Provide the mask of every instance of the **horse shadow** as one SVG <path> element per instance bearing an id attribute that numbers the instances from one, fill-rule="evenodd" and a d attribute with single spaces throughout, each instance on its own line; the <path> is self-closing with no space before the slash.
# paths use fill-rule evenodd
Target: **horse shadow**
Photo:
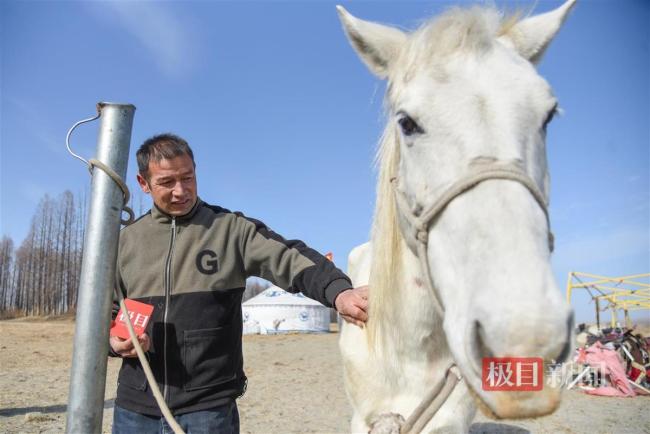
<path id="1" fill-rule="evenodd" d="M 482 423 L 475 423 L 470 426 L 469 434 L 530 434 L 530 431 L 524 428 L 518 426 L 500 423 L 488 422 Z"/>

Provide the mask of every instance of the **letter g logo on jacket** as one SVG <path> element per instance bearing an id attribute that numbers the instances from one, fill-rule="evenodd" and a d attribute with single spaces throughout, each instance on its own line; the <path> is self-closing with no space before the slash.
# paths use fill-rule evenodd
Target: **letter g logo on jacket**
<path id="1" fill-rule="evenodd" d="M 218 262 L 216 253 L 211 250 L 203 250 L 197 255 L 196 260 L 196 264 L 197 268 L 201 273 L 209 275 L 210 274 L 215 274 L 218 270 Z"/>

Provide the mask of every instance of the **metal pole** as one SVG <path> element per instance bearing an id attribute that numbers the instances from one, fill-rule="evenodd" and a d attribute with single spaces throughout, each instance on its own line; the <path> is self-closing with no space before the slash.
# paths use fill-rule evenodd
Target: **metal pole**
<path id="1" fill-rule="evenodd" d="M 85 239 L 76 315 L 76 321 L 66 429 L 66 433 L 101 433 L 102 422 L 108 349 L 108 337 L 121 214 L 124 196 L 114 181 L 99 168 L 93 170 L 90 207 Z M 110 167 L 123 178 L 126 176 L 132 127 L 135 107 L 129 104 L 99 103 L 98 108 L 101 114 L 96 158 Z"/>

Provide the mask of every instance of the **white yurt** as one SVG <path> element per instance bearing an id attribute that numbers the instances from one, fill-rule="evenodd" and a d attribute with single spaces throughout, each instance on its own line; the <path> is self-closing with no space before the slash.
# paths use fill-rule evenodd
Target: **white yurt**
<path id="1" fill-rule="evenodd" d="M 329 332 L 330 312 L 329 308 L 316 301 L 309 298 L 300 293 L 292 294 L 276 286 L 272 286 L 242 304 L 243 334 L 274 334 L 294 332 L 305 333 L 320 333 Z"/>

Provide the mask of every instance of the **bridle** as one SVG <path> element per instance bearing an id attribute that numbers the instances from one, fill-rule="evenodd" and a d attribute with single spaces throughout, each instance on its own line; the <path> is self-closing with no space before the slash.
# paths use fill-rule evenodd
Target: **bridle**
<path id="1" fill-rule="evenodd" d="M 399 187 L 397 178 L 392 178 L 391 183 L 395 195 L 398 217 L 406 220 L 407 226 L 401 225 L 401 230 L 407 244 L 416 254 L 429 289 L 433 292 L 437 312 L 443 319 L 445 310 L 439 293 L 433 282 L 427 255 L 428 237 L 429 230 L 435 220 L 454 199 L 485 181 L 492 180 L 505 180 L 517 182 L 527 188 L 541 208 L 545 215 L 547 221 L 549 249 L 552 253 L 554 246 L 554 237 L 551 231 L 547 199 L 528 174 L 517 165 L 510 163 L 492 163 L 473 166 L 467 174 L 447 188 L 439 198 L 423 211 L 420 206 L 411 206 L 407 196 Z M 420 432 L 433 417 L 438 410 L 446 401 L 462 378 L 456 366 L 453 362 L 445 372 L 445 378 L 442 384 L 438 384 L 426 396 L 402 426 L 400 432 L 403 434 Z"/>
<path id="2" fill-rule="evenodd" d="M 415 253 L 425 274 L 428 287 L 433 292 L 437 313 L 444 316 L 444 306 L 439 293 L 433 282 L 427 257 L 428 234 L 433 222 L 454 199 L 485 181 L 492 180 L 506 180 L 518 182 L 528 189 L 544 213 L 547 220 L 549 249 L 552 253 L 554 246 L 554 237 L 551 231 L 547 200 L 534 181 L 517 165 L 510 163 L 492 163 L 473 166 L 467 174 L 447 188 L 440 197 L 436 200 L 424 211 L 418 206 L 413 207 L 409 205 L 408 197 L 399 187 L 397 178 L 392 178 L 391 182 L 395 196 L 397 210 L 400 217 L 405 219 L 408 224 L 408 230 L 402 226 L 401 230 L 407 244 Z"/>

